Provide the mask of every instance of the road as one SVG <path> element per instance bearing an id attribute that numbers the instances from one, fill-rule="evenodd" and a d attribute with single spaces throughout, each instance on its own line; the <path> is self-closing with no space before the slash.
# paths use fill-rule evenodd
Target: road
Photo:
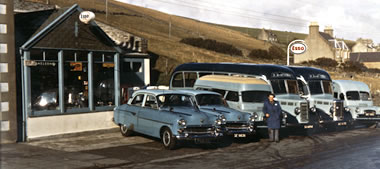
<path id="1" fill-rule="evenodd" d="M 243 168 L 272 168 L 302 168 L 330 168 L 334 169 L 343 168 L 354 168 L 369 169 L 380 168 L 380 129 L 374 128 L 363 128 L 361 129 L 350 130 L 339 132 L 334 132 L 322 133 L 311 136 L 289 136 L 284 138 L 278 143 L 273 143 L 264 138 L 253 142 L 246 143 L 243 141 L 236 140 L 221 147 L 215 148 L 187 143 L 177 150 L 165 150 L 158 140 L 145 136 L 138 135 L 130 137 L 123 137 L 115 130 L 108 132 L 53 139 L 45 139 L 21 144 L 24 146 L 33 146 L 35 156 L 39 148 L 48 149 L 43 153 L 37 153 L 39 159 L 44 159 L 43 155 L 48 155 L 47 150 L 52 151 L 56 151 L 55 154 L 66 153 L 69 155 L 62 155 L 67 161 L 76 160 L 75 165 L 71 165 L 73 161 L 69 165 L 63 164 L 64 168 L 82 168 L 80 169 L 101 168 Z M 11 160 L 23 161 L 23 160 L 11 158 L 19 155 L 14 154 L 8 158 L 4 152 L 2 161 Z M 80 157 L 86 160 L 78 161 L 78 159 L 73 159 L 74 155 L 76 158 Z M 39 168 L 38 163 L 34 163 L 32 166 Z M 30 154 L 29 159 L 34 157 Z"/>

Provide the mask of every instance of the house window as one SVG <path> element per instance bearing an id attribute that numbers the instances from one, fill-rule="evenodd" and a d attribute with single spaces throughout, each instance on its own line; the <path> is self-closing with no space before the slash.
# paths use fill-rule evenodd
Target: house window
<path id="1" fill-rule="evenodd" d="M 87 60 L 88 54 L 87 52 L 67 51 L 63 51 L 64 61 L 64 94 L 65 106 L 67 109 L 80 108 L 88 108 L 88 65 Z"/>
<path id="2" fill-rule="evenodd" d="M 7 32 L 7 25 L 5 24 L 0 24 L 0 33 L 2 34 L 6 34 Z"/>
<path id="3" fill-rule="evenodd" d="M 0 109 L 2 112 L 6 112 L 9 111 L 9 102 L 1 102 L 0 107 L 1 105 Z"/>
<path id="4" fill-rule="evenodd" d="M 4 73 L 8 72 L 8 64 L 6 63 L 0 63 L 0 73 Z"/>
<path id="5" fill-rule="evenodd" d="M 0 53 L 7 53 L 7 44 L 0 44 Z"/>
<path id="6" fill-rule="evenodd" d="M 0 4 L 0 14 L 6 14 L 6 5 L 2 4 Z"/>
<path id="7" fill-rule="evenodd" d="M 0 92 L 8 92 L 9 90 L 8 83 L 0 83 Z"/>
<path id="8" fill-rule="evenodd" d="M 39 62 L 37 66 L 30 66 L 31 84 L 32 111 L 58 110 L 59 106 L 58 79 L 58 63 L 57 59 L 54 61 L 43 61 L 43 58 L 50 57 L 58 57 L 58 51 L 52 51 L 32 50 L 29 57 L 37 59 L 33 61 Z"/>
<path id="9" fill-rule="evenodd" d="M 114 85 L 114 66 L 113 57 L 110 57 L 113 59 L 105 59 L 101 60 L 100 58 L 103 56 L 111 56 L 114 54 L 109 54 L 105 55 L 101 53 L 95 52 L 93 54 L 94 61 L 93 68 L 93 75 L 94 97 L 94 105 L 97 106 L 110 106 L 115 105 L 114 98 L 115 98 Z"/>

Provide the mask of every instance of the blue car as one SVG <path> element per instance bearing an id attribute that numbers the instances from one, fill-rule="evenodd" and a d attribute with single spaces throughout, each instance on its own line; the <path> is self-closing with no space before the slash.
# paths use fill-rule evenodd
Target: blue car
<path id="1" fill-rule="evenodd" d="M 172 90 L 139 90 L 134 93 L 128 103 L 117 107 L 114 110 L 114 122 L 120 126 L 120 131 L 123 136 L 128 136 L 135 132 L 161 139 L 163 146 L 167 149 L 175 149 L 181 140 L 192 140 L 197 142 L 211 142 L 220 138 L 224 135 L 223 126 L 226 120 L 222 113 L 207 113 L 200 110 L 194 97 L 191 93 Z"/>
<path id="2" fill-rule="evenodd" d="M 226 120 L 225 124 L 222 125 L 226 132 L 225 135 L 232 136 L 236 138 L 249 138 L 255 134 L 255 129 L 254 125 L 257 115 L 252 115 L 249 113 L 243 112 L 230 108 L 229 108 L 227 104 L 223 98 L 223 96 L 218 93 L 209 91 L 199 90 L 179 90 L 190 95 L 194 96 L 195 100 L 196 100 L 196 104 L 200 111 L 217 116 L 222 115 Z"/>

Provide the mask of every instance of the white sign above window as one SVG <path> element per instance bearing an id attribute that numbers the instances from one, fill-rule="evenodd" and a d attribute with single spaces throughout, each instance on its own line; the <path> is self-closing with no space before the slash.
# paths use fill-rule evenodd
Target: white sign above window
<path id="1" fill-rule="evenodd" d="M 80 13 L 79 17 L 80 21 L 86 24 L 87 24 L 91 21 L 95 19 L 95 14 L 93 12 L 89 11 L 84 11 Z"/>

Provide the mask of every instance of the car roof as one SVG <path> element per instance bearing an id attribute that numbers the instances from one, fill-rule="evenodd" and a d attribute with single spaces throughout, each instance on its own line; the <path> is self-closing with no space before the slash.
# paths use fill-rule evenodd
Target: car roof
<path id="1" fill-rule="evenodd" d="M 342 91 L 346 92 L 347 91 L 365 91 L 369 92 L 370 90 L 367 84 L 363 82 L 350 80 L 333 80 L 333 83 L 339 85 Z"/>
<path id="2" fill-rule="evenodd" d="M 133 93 L 133 97 L 134 96 L 138 94 L 150 94 L 154 95 L 167 94 L 184 94 L 189 95 L 206 94 L 218 94 L 219 96 L 219 93 L 209 91 L 195 90 L 170 90 L 150 89 L 145 89 L 143 90 L 138 90 Z"/>
<path id="3" fill-rule="evenodd" d="M 236 83 L 243 84 L 256 84 L 269 85 L 264 80 L 260 79 L 258 79 L 250 77 L 243 77 L 235 76 L 217 75 L 207 75 L 199 78 L 199 80 L 215 81 L 218 82 Z"/>
<path id="4" fill-rule="evenodd" d="M 325 71 L 325 70 L 312 67 L 296 66 L 290 66 L 289 68 L 293 70 L 296 74 L 297 76 L 301 75 L 303 76 L 305 80 L 326 80 L 331 81 L 331 78 L 327 71 Z"/>

